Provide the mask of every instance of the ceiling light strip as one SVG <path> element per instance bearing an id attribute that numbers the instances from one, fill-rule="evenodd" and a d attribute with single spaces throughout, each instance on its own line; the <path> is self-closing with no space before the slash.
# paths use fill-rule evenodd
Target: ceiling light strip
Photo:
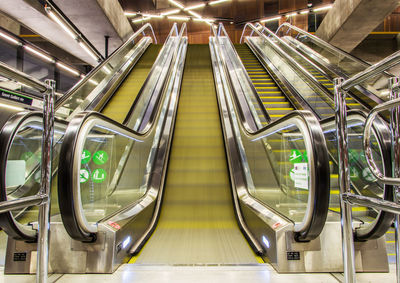
<path id="1" fill-rule="evenodd" d="M 52 63 L 56 62 L 54 60 L 54 59 L 39 51 L 35 49 L 30 47 L 31 46 L 24 45 L 24 48 L 31 53 L 37 55 L 37 56 L 42 58 Z"/>
<path id="2" fill-rule="evenodd" d="M 181 16 L 169 16 L 166 18 L 173 20 L 177 20 L 188 21 L 189 19 L 189 17 Z"/>
<path id="3" fill-rule="evenodd" d="M 180 12 L 180 9 L 175 9 L 161 13 L 162 16 L 166 16 L 175 14 Z"/>
<path id="4" fill-rule="evenodd" d="M 215 0 L 217 1 L 212 1 L 207 4 L 211 5 L 214 5 L 229 1 L 231 0 Z"/>
<path id="5" fill-rule="evenodd" d="M 168 0 L 169 2 L 181 9 L 184 9 L 185 8 L 182 4 L 177 1 L 173 0 Z"/>
<path id="6" fill-rule="evenodd" d="M 205 6 L 206 5 L 205 3 L 201 3 L 201 4 L 194 5 L 189 7 L 184 8 L 184 11 L 187 11 L 201 8 Z"/>
<path id="7" fill-rule="evenodd" d="M 13 43 L 17 45 L 18 45 L 22 44 L 17 40 L 9 36 L 8 35 L 1 32 L 0 31 L 0 36 L 8 41 Z"/>

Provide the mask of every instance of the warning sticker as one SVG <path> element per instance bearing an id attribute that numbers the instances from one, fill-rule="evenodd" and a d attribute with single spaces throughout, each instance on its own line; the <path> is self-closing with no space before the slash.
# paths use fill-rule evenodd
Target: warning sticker
<path id="1" fill-rule="evenodd" d="M 296 188 L 304 189 L 308 189 L 308 163 L 297 163 L 295 164 L 294 165 L 294 184 Z"/>

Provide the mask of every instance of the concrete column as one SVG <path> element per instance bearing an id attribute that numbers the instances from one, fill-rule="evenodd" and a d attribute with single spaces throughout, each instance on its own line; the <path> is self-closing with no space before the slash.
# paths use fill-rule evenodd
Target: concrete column
<path id="1" fill-rule="evenodd" d="M 0 26 L 5 29 L 14 34 L 19 35 L 20 33 L 20 24 L 12 19 L 1 13 L 0 14 Z"/>
<path id="2" fill-rule="evenodd" d="M 316 35 L 326 41 L 348 52 L 352 51 L 361 41 L 381 23 L 398 5 L 399 1 L 395 0 L 336 0 L 332 9 L 330 9 L 318 29 Z"/>
<path id="3" fill-rule="evenodd" d="M 97 0 L 97 2 L 108 18 L 110 22 L 113 26 L 115 30 L 123 41 L 126 40 L 133 31 L 131 26 L 128 20 L 124 14 L 124 12 L 121 6 L 117 0 Z"/>

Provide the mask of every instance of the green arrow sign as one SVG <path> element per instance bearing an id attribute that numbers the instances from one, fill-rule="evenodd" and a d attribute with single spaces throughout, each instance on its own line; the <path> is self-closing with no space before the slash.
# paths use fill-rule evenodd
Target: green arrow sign
<path id="1" fill-rule="evenodd" d="M 95 183 L 101 183 L 105 181 L 107 174 L 105 170 L 100 168 L 99 169 L 95 169 L 92 174 L 92 181 Z"/>

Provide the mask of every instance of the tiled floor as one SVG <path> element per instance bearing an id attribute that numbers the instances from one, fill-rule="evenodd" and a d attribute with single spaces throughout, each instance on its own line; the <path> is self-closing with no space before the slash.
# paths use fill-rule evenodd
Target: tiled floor
<path id="1" fill-rule="evenodd" d="M 98 283 L 105 282 L 109 283 L 118 282 L 138 282 L 142 283 L 155 282 L 160 283 L 169 282 L 179 283 L 183 282 L 188 283 L 206 282 L 207 283 L 222 282 L 226 283 L 265 282 L 287 282 L 306 283 L 320 282 L 333 283 L 342 282 L 343 276 L 339 274 L 322 273 L 316 274 L 277 274 L 273 268 L 267 264 L 263 264 L 244 266 L 171 266 L 126 264 L 120 267 L 114 274 L 108 275 L 97 274 L 87 275 L 70 275 L 72 274 L 58 275 L 54 274 L 49 277 L 49 283 L 90 282 L 94 282 Z M 390 273 L 369 274 L 357 274 L 357 282 L 395 282 L 395 268 L 392 263 L 390 266 Z M 35 275 L 0 275 L 0 283 L 22 283 L 35 281 Z M 0 271 L 3 274 L 2 268 Z"/>

